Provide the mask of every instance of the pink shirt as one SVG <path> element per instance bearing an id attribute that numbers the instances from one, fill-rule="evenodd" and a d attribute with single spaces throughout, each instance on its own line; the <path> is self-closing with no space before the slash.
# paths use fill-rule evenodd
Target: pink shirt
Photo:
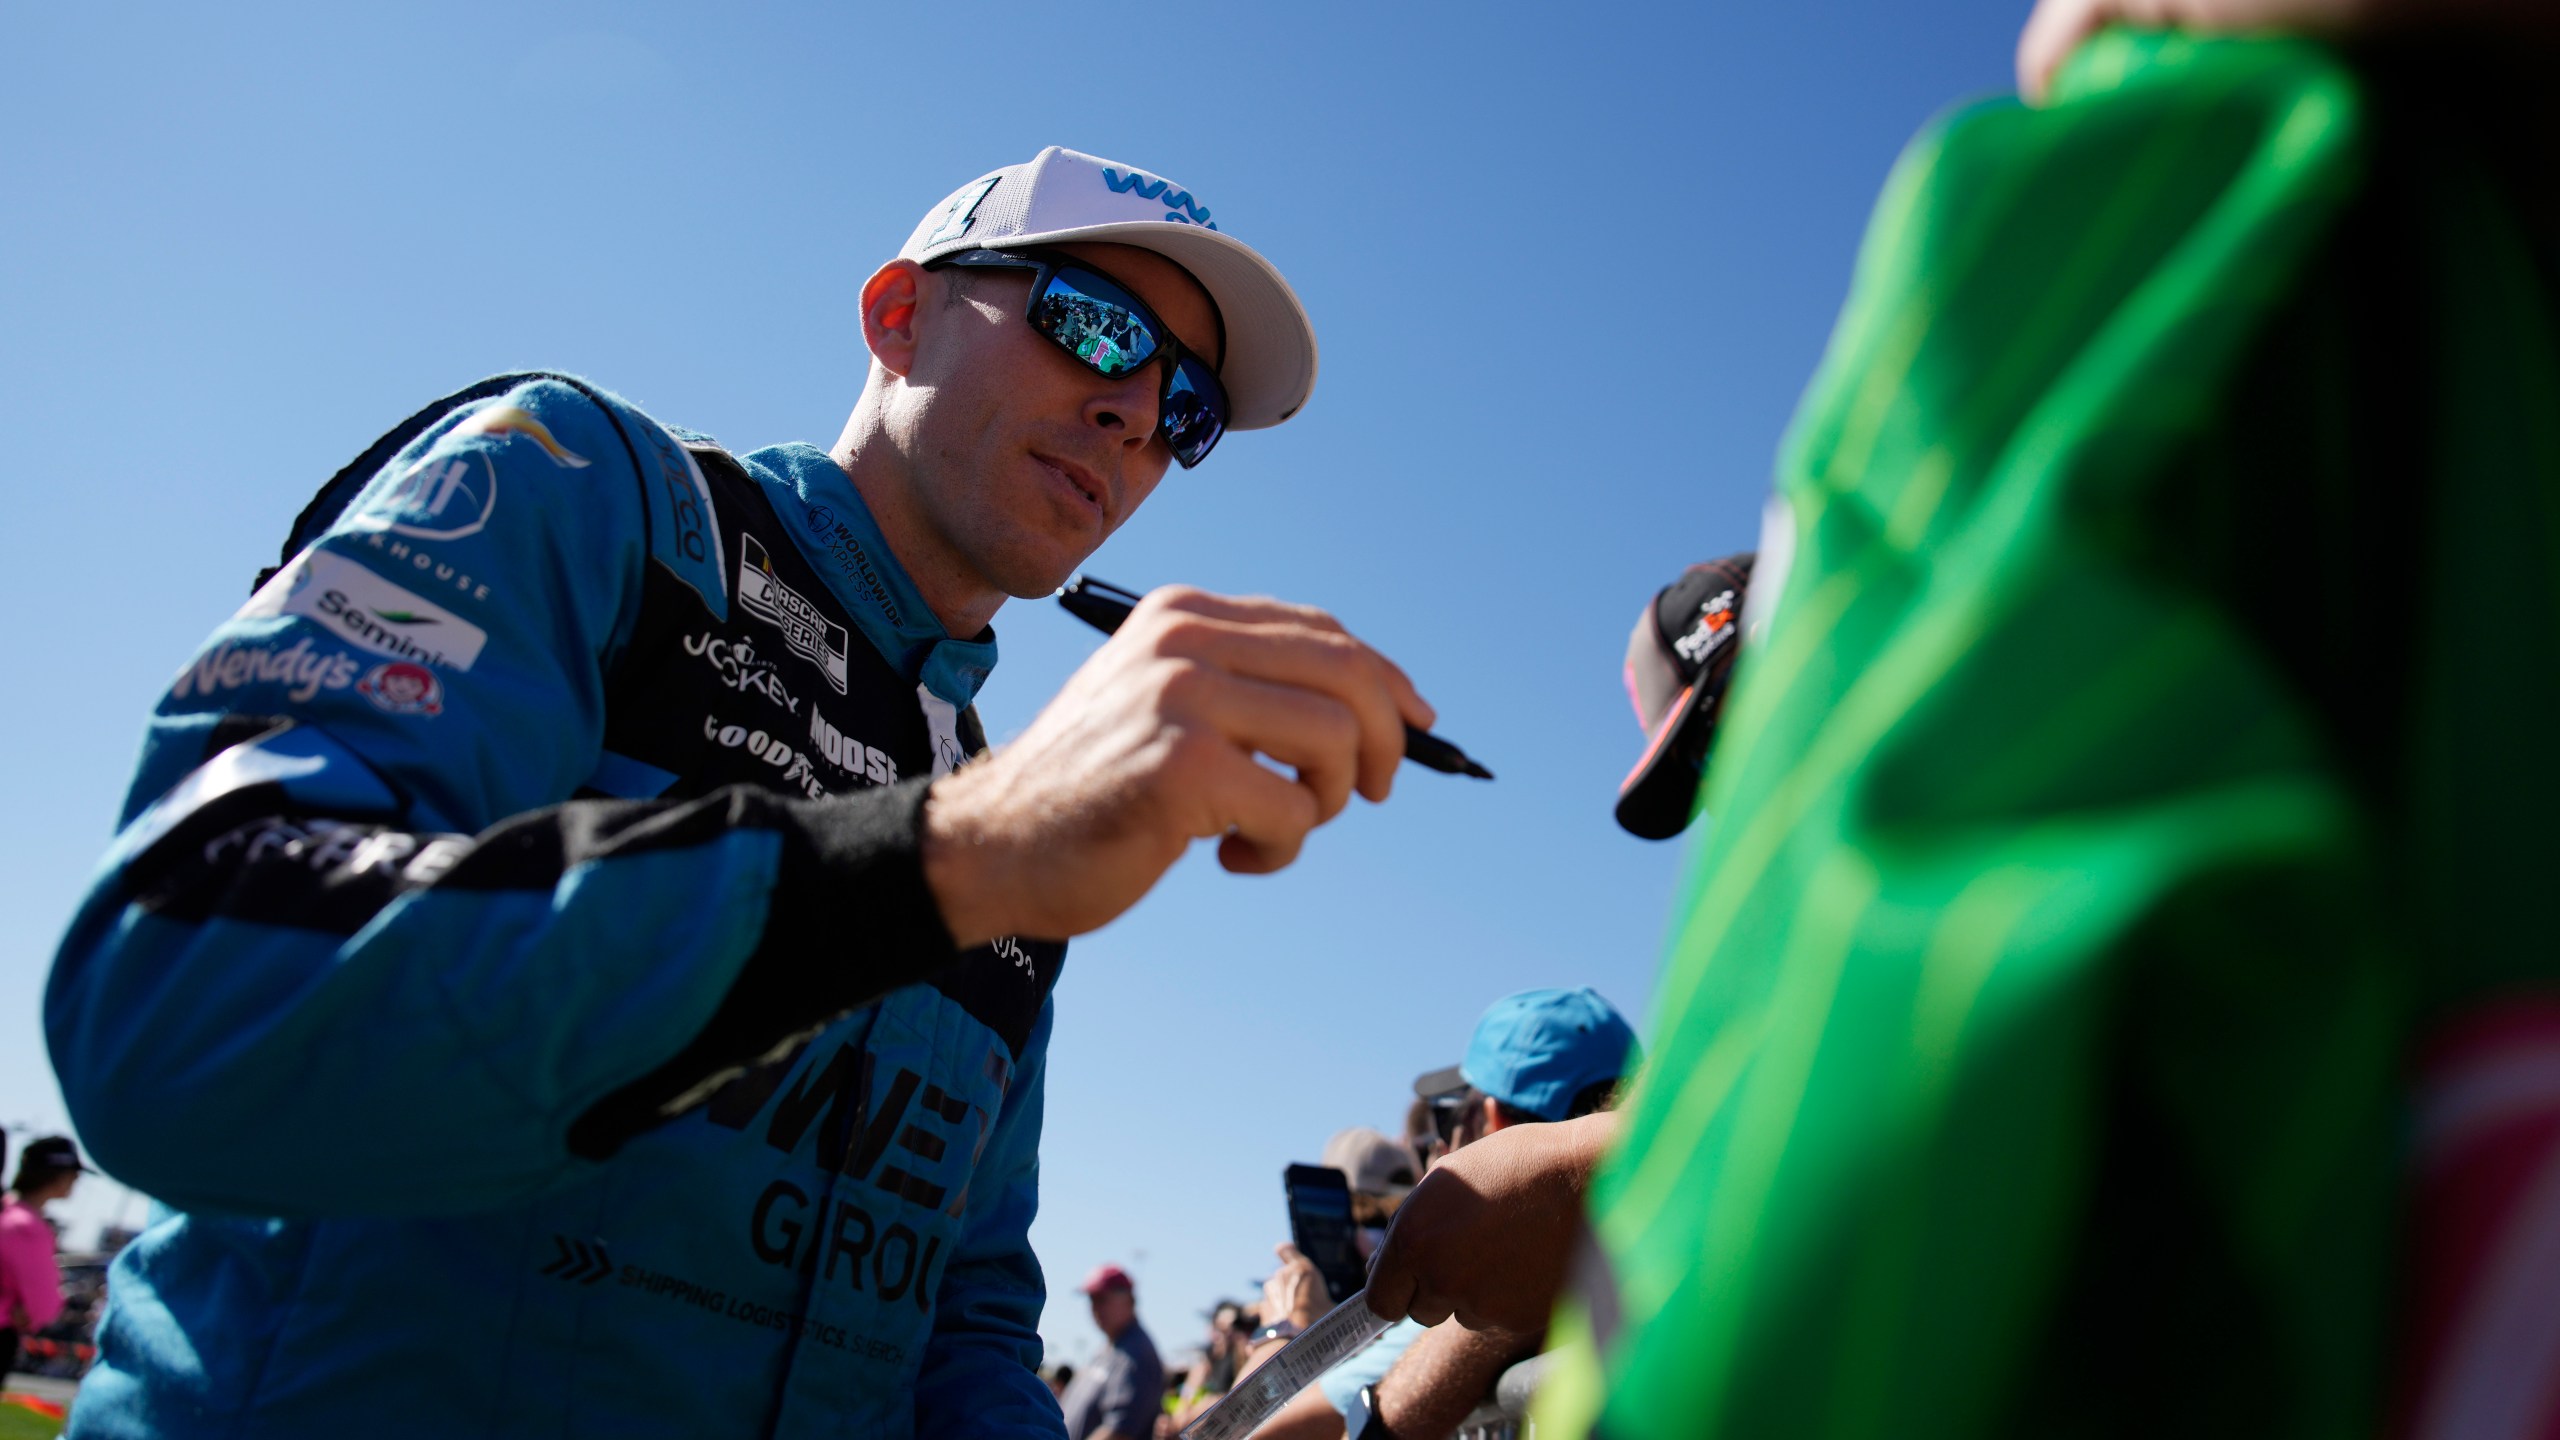
<path id="1" fill-rule="evenodd" d="M 0 1326 L 30 1333 L 51 1322 L 63 1308 L 55 1235 L 37 1211 L 24 1205 L 12 1193 L 0 1198 Z"/>

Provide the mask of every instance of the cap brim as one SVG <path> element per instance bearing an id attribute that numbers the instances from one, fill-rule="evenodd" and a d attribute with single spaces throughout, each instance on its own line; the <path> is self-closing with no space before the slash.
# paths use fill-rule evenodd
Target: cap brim
<path id="1" fill-rule="evenodd" d="M 1689 686 L 1675 701 L 1634 768 L 1622 782 L 1615 813 L 1619 825 L 1633 835 L 1650 840 L 1670 839 L 1681 833 L 1693 818 L 1706 750 L 1722 688 L 1703 682 Z"/>
<path id="2" fill-rule="evenodd" d="M 1229 430 L 1250 430 L 1277 426 L 1302 408 L 1312 391 L 1318 368 L 1317 343 L 1311 322 L 1291 287 L 1273 266 L 1250 247 L 1219 232 L 1197 226 L 1159 221 L 1123 221 L 1006 237 L 992 243 L 1009 250 L 1074 242 L 1118 243 L 1151 250 L 1183 266 L 1209 292 L 1223 319 L 1227 351 L 1218 375 L 1230 398 Z"/>
<path id="3" fill-rule="evenodd" d="M 1417 1097 L 1428 1098 L 1466 1088 L 1469 1084 L 1462 1072 L 1462 1066 L 1454 1065 L 1418 1076 L 1413 1087 Z"/>

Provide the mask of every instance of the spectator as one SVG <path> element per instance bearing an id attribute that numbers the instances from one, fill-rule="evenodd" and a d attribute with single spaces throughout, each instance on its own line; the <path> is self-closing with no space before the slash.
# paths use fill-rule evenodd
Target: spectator
<path id="1" fill-rule="evenodd" d="M 1427 1103 L 1418 1096 L 1408 1102 L 1404 1124 L 1404 1143 L 1413 1155 L 1417 1174 L 1427 1172 L 1432 1162 L 1442 1151 L 1437 1138 L 1432 1131 L 1430 1109 Z"/>
<path id="2" fill-rule="evenodd" d="M 1419 1203 L 1425 1215 L 1472 1212 L 1456 1170 L 1466 1148 L 1507 1131 L 1559 1132 L 1606 1122 L 1588 1118 L 1609 1107 L 1641 1058 L 1631 1026 L 1597 991 L 1579 988 L 1530 990 L 1501 999 L 1481 1017 L 1461 1064 L 1421 1076 L 1414 1087 L 1429 1109 L 1443 1155 L 1423 1184 L 1405 1198 L 1386 1248 L 1392 1252 Z M 1429 1328 L 1409 1316 L 1290 1401 L 1257 1433 L 1264 1440 L 1356 1440 L 1390 1434 L 1407 1440 L 1446 1433 L 1485 1397 L 1503 1368 L 1539 1348 L 1543 1326 L 1534 1322 L 1512 1329 Z M 1477 1235 L 1474 1256 L 1501 1254 L 1507 1263 L 1474 1268 L 1503 1271 L 1522 1258 L 1508 1234 Z M 1293 1283 L 1323 1288 L 1309 1264 L 1309 1274 Z M 1557 1242 L 1553 1268 L 1561 1269 L 1564 1246 Z M 1549 1245 L 1540 1227 L 1535 1246 Z"/>
<path id="3" fill-rule="evenodd" d="M 1165 1393 L 1164 1370 L 1152 1341 L 1137 1320 L 1133 1281 L 1124 1269 L 1107 1264 L 1097 1268 L 1079 1288 L 1088 1295 L 1093 1319 L 1110 1343 L 1099 1358 L 1074 1376 L 1062 1398 L 1068 1440 L 1152 1440 Z"/>
<path id="4" fill-rule="evenodd" d="M 14 1369 L 21 1336 L 44 1328 L 62 1311 L 63 1298 L 55 1232 L 41 1212 L 47 1204 L 68 1198 L 84 1169 L 72 1140 L 54 1135 L 30 1141 L 22 1153 L 15 1183 L 0 1199 L 0 1376 Z"/>
<path id="5" fill-rule="evenodd" d="M 1623 673 L 1627 691 L 1648 742 L 1636 766 L 1622 782 L 1615 815 L 1621 827 L 1643 839 L 1669 839 L 1686 828 L 1694 816 L 1698 788 L 1745 631 L 1744 607 L 1757 556 L 1745 553 L 1689 567 L 1644 608 L 1631 635 Z"/>
<path id="6" fill-rule="evenodd" d="M 1413 1187 L 1419 1171 L 1412 1150 L 1382 1132 L 1363 1126 L 1339 1131 L 1325 1146 L 1320 1164 L 1342 1171 L 1349 1182 L 1353 1220 L 1360 1228 L 1363 1258 L 1373 1252 L 1375 1237 L 1390 1223 L 1396 1208 Z"/>
<path id="7" fill-rule="evenodd" d="M 1253 1316 L 1239 1301 L 1219 1301 L 1211 1313 L 1209 1330 L 1201 1357 L 1183 1380 L 1178 1398 L 1168 1420 L 1176 1430 L 1231 1389 L 1250 1349 Z"/>

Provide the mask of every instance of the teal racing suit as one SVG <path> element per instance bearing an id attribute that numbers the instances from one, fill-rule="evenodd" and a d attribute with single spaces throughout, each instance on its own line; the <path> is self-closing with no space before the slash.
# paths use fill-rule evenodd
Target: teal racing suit
<path id="1" fill-rule="evenodd" d="M 1043 1278 L 1030 1248 L 1046 1044 L 1064 945 L 1016 938 L 958 951 L 924 882 L 917 842 L 926 783 L 984 745 L 970 703 L 996 657 L 992 632 L 954 640 L 925 607 L 840 468 L 804 444 L 732 456 L 567 377 L 499 377 L 428 408 L 353 464 L 304 518 L 313 535 L 177 674 L 152 718 L 119 833 L 59 951 L 45 1006 L 53 1060 L 80 1132 L 104 1167 L 172 1207 L 116 1261 L 99 1358 L 70 1423 L 73 1436 L 1059 1436 L 1061 1414 L 1037 1373 Z"/>

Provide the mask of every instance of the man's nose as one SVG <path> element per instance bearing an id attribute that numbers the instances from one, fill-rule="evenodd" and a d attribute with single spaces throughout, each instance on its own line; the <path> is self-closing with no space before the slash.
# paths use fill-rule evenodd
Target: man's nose
<path id="1" fill-rule="evenodd" d="M 1085 407 L 1087 422 L 1114 432 L 1115 441 L 1134 448 L 1143 447 L 1154 431 L 1158 421 L 1161 363 L 1149 363 L 1112 380 L 1105 389 L 1090 399 Z"/>

